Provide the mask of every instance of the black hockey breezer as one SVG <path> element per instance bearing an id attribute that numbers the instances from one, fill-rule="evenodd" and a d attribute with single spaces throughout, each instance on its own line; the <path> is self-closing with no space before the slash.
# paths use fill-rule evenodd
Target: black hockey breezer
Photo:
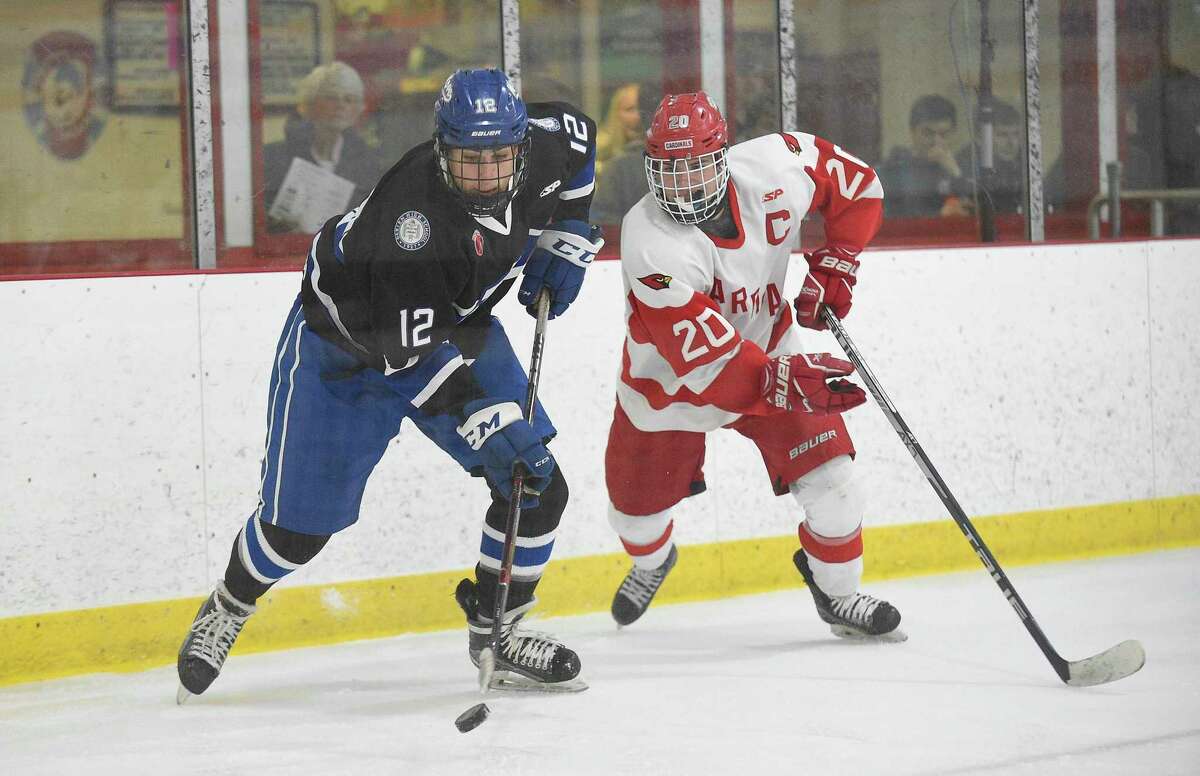
<path id="1" fill-rule="evenodd" d="M 641 617 L 645 612 L 668 574 L 676 563 L 678 557 L 677 548 L 673 544 L 667 558 L 658 568 L 647 571 L 634 566 L 628 573 L 614 596 L 611 609 L 612 615 L 619 626 L 627 626 Z"/>
<path id="2" fill-rule="evenodd" d="M 825 594 L 816 584 L 805 551 L 801 549 L 794 554 L 793 561 L 808 586 L 821 619 L 830 625 L 832 633 L 843 638 L 866 638 L 901 641 L 907 637 L 902 632 L 897 630 L 902 616 L 895 607 L 886 601 L 856 592 L 846 596 L 832 597 Z"/>
<path id="3" fill-rule="evenodd" d="M 247 620 L 256 610 L 255 606 L 242 603 L 233 597 L 222 582 L 218 582 L 217 587 L 201 606 L 179 651 L 177 663 L 178 674 L 182 686 L 177 696 L 177 702 L 183 703 L 190 694 L 202 694 L 218 676 L 230 650 Z"/>
<path id="4" fill-rule="evenodd" d="M 508 682 L 509 686 L 518 683 L 528 687 L 530 683 L 550 686 L 572 682 L 578 676 L 581 666 L 578 655 L 550 634 L 520 629 L 519 624 L 523 617 L 533 606 L 533 601 L 506 613 L 501 630 L 501 643 L 495 666 L 496 678 L 503 681 L 512 673 L 527 681 Z M 476 583 L 468 579 L 462 579 L 455 592 L 455 597 L 467 617 L 469 632 L 469 655 L 473 664 L 478 668 L 481 652 L 490 643 L 493 621 L 492 616 L 479 611 Z"/>

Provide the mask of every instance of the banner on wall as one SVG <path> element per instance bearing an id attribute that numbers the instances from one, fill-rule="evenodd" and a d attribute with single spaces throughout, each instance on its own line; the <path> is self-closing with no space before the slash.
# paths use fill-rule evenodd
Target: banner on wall
<path id="1" fill-rule="evenodd" d="M 95 46 L 88 38 L 76 32 L 54 31 L 41 36 L 31 45 L 27 54 L 22 82 L 23 111 L 27 125 L 42 146 L 60 159 L 74 160 L 83 156 L 103 132 L 106 119 L 97 99 L 104 71 Z"/>

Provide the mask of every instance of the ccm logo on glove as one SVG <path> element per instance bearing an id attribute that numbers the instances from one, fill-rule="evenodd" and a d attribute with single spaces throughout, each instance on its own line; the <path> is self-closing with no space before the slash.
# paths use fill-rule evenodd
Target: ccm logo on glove
<path id="1" fill-rule="evenodd" d="M 577 266 L 585 268 L 590 264 L 597 254 L 600 246 L 582 240 L 579 236 L 566 232 L 547 232 L 543 233 L 542 237 L 539 241 L 539 246 L 544 247 L 551 253 L 569 261 Z"/>
<path id="2" fill-rule="evenodd" d="M 459 434 L 473 450 L 479 450 L 492 435 L 511 423 L 524 419 L 520 407 L 514 402 L 508 402 L 488 406 L 472 414 L 463 425 L 457 428 Z"/>
<path id="3" fill-rule="evenodd" d="M 536 317 L 536 301 L 543 287 L 550 293 L 549 319 L 553 319 L 563 314 L 572 302 L 576 299 L 584 279 L 585 271 L 604 245 L 600 228 L 583 221 L 571 219 L 550 224 L 539 236 L 534 249 L 526 263 L 523 272 L 524 277 L 517 295 L 518 301 L 525 306 L 531 315 Z"/>
<path id="4" fill-rule="evenodd" d="M 468 402 L 463 412 L 467 417 L 463 425 L 456 428 L 464 441 L 476 451 L 485 477 L 497 492 L 508 498 L 514 489 L 514 472 L 524 468 L 524 476 L 521 506 L 528 509 L 535 508 L 539 502 L 537 497 L 550 483 L 555 466 L 554 460 L 535 430 L 525 419 L 520 408 L 515 402 L 486 398 Z"/>

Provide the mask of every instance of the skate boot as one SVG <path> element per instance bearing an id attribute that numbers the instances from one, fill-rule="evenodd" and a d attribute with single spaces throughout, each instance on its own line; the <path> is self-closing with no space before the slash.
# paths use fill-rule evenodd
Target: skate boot
<path id="1" fill-rule="evenodd" d="M 520 622 L 536 601 L 531 601 L 525 605 L 508 611 L 501 629 L 501 641 L 499 652 L 495 657 L 495 671 L 491 685 L 491 689 L 526 690 L 557 692 L 577 692 L 587 689 L 587 684 L 578 678 L 581 666 L 578 655 L 550 634 L 520 629 Z M 482 650 L 490 644 L 493 622 L 491 614 L 480 613 L 475 581 L 464 579 L 459 584 L 455 593 L 456 600 L 466 615 L 469 629 L 469 657 L 478 669 Z"/>
<path id="2" fill-rule="evenodd" d="M 805 551 L 801 549 L 794 554 L 793 560 L 796 567 L 802 575 L 812 595 L 820 618 L 831 626 L 832 633 L 842 638 L 897 642 L 906 640 L 908 636 L 898 629 L 901 618 L 900 613 L 888 602 L 858 592 L 839 597 L 832 597 L 825 594 L 816 584 Z"/>
<path id="3" fill-rule="evenodd" d="M 256 606 L 244 604 L 231 596 L 223 581 L 219 581 L 215 590 L 201 606 L 178 653 L 177 668 L 181 686 L 177 693 L 177 703 L 182 704 L 191 696 L 203 693 L 219 674 L 222 666 L 247 619 L 256 611 Z"/>
<path id="4" fill-rule="evenodd" d="M 668 556 L 661 566 L 653 570 L 646 571 L 634 566 L 628 573 L 614 596 L 611 609 L 612 615 L 619 627 L 630 625 L 644 614 L 664 580 L 676 563 L 678 554 L 673 544 Z"/>

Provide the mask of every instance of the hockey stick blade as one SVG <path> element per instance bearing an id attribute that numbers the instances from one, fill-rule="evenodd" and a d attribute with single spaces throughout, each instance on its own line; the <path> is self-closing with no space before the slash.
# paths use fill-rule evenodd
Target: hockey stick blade
<path id="1" fill-rule="evenodd" d="M 478 677 L 479 688 L 481 693 L 486 694 L 493 686 L 493 680 L 495 672 L 495 655 L 491 646 L 487 646 L 482 649 L 479 656 Z"/>
<path id="2" fill-rule="evenodd" d="M 1122 679 L 1135 673 L 1142 668 L 1146 660 L 1144 648 L 1138 640 L 1126 640 L 1099 654 L 1077 661 L 1067 661 L 1068 677 L 1064 680 L 1069 686 L 1082 687 L 1093 686 L 1108 683 Z"/>
<path id="3" fill-rule="evenodd" d="M 1070 686 L 1091 686 L 1112 682 L 1133 674 L 1145 664 L 1145 653 L 1140 643 L 1135 640 L 1124 641 L 1106 651 L 1080 661 L 1068 661 L 1061 657 L 1050 642 L 995 557 L 979 535 L 968 516 L 951 492 L 850 338 L 839 320 L 827 306 L 820 309 L 821 317 L 855 367 L 858 375 L 938 496 L 976 554 L 1060 679 Z"/>

